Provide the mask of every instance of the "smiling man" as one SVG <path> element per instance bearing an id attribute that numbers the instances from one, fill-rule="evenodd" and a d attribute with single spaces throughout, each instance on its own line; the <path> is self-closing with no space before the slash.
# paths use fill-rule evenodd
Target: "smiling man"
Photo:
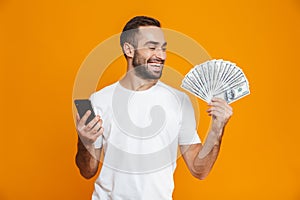
<path id="1" fill-rule="evenodd" d="M 125 50 L 129 55 L 133 49 L 133 57 L 132 66 L 135 71 L 137 76 L 143 79 L 150 80 L 156 80 L 160 78 L 162 74 L 163 67 L 166 57 L 166 47 L 167 43 L 164 40 L 164 36 L 159 28 L 151 27 L 139 27 L 140 35 L 145 35 L 146 37 L 141 38 L 137 46 L 132 49 L 133 46 L 127 43 L 124 44 Z"/>
<path id="2" fill-rule="evenodd" d="M 197 133 L 194 113 L 191 103 L 187 95 L 165 84 L 159 80 L 162 74 L 165 60 L 167 43 L 158 21 L 149 17 L 139 16 L 132 19 L 126 24 L 121 35 L 120 42 L 127 64 L 127 72 L 121 80 L 100 90 L 91 95 L 91 100 L 97 116 L 88 125 L 84 125 L 90 113 L 89 111 L 80 119 L 77 114 L 77 131 L 79 136 L 76 163 L 82 175 L 86 178 L 92 178 L 97 172 L 100 165 L 100 156 L 102 149 L 104 156 L 100 174 L 95 183 L 95 187 L 92 200 L 105 200 L 109 199 L 118 200 L 171 200 L 174 187 L 173 174 L 176 168 L 177 152 L 178 146 L 187 165 L 192 175 L 199 179 L 204 179 L 209 173 L 217 158 L 225 126 L 232 114 L 232 109 L 224 100 L 216 98 L 213 99 L 207 112 L 213 118 L 206 140 L 203 145 Z"/>

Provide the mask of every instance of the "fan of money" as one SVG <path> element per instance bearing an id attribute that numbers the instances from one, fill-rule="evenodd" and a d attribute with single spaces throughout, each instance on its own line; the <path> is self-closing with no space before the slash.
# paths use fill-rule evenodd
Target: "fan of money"
<path id="1" fill-rule="evenodd" d="M 234 63 L 227 61 L 221 59 L 217 60 L 214 59 L 195 66 L 187 73 L 182 81 L 181 87 L 186 90 L 195 95 L 201 99 L 209 103 L 213 97 L 218 97 L 224 99 L 229 103 L 231 103 L 245 96 L 250 94 L 249 84 L 247 79 L 245 75 L 241 69 Z"/>

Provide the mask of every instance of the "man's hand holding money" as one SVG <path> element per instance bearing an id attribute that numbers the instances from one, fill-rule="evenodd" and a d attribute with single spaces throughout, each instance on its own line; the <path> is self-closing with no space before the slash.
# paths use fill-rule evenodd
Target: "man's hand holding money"
<path id="1" fill-rule="evenodd" d="M 231 106 L 223 99 L 219 98 L 212 98 L 211 102 L 207 105 L 211 106 L 207 111 L 210 117 L 211 116 L 212 116 L 212 120 L 211 129 L 212 133 L 217 134 L 219 137 L 222 136 L 223 131 L 225 126 L 232 115 L 233 114 L 233 110 Z"/>
<path id="2" fill-rule="evenodd" d="M 214 97 L 208 105 L 211 107 L 207 110 L 209 116 L 212 116 L 212 122 L 205 142 L 198 156 L 199 159 L 204 159 L 209 153 L 214 151 L 215 148 L 214 156 L 211 156 L 215 158 L 211 160 L 215 160 L 218 154 L 223 134 L 225 126 L 232 115 L 233 113 L 232 107 L 226 102 L 226 100 L 220 98 Z"/>

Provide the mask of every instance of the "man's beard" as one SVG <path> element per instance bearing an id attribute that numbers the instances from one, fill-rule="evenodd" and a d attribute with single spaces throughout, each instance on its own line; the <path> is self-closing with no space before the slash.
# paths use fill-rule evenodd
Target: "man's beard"
<path id="1" fill-rule="evenodd" d="M 151 58 L 147 60 L 140 55 L 136 49 L 133 58 L 133 63 L 134 71 L 137 76 L 143 79 L 156 79 L 154 80 L 160 79 L 161 75 L 162 77 L 162 72 L 164 64 L 165 61 L 160 59 L 154 59 L 156 58 L 151 59 Z M 161 66 L 156 70 L 149 70 L 152 68 L 156 68 L 152 66 L 153 67 L 149 66 L 154 64 L 153 63 L 159 64 Z M 151 63 L 153 64 L 148 64 Z"/>

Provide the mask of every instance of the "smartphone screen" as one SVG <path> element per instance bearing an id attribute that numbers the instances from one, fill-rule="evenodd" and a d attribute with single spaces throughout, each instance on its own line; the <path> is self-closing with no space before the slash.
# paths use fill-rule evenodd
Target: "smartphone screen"
<path id="1" fill-rule="evenodd" d="M 92 107 L 91 101 L 88 99 L 78 99 L 74 100 L 74 102 L 75 104 L 80 117 L 81 119 L 85 113 L 89 110 L 91 111 L 91 113 L 87 120 L 85 124 L 86 126 L 92 119 L 96 118 L 94 117 L 96 116 Z"/>

